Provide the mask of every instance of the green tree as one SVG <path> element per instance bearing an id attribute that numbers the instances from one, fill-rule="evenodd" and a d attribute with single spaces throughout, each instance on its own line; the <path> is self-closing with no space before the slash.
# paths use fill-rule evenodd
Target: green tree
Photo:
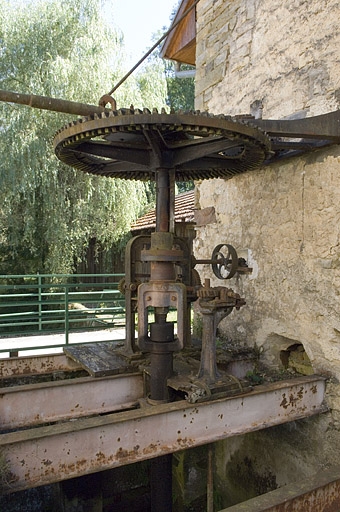
<path id="1" fill-rule="evenodd" d="M 189 77 L 181 78 L 176 75 L 175 64 L 171 61 L 165 61 L 165 71 L 167 87 L 167 103 L 173 110 L 183 110 L 185 111 L 194 110 L 195 85 L 193 77 Z M 187 64 L 182 64 L 180 69 L 183 71 L 189 71 L 194 70 L 194 67 Z"/>
<path id="2" fill-rule="evenodd" d="M 2 157 L 0 163 L 0 273 L 71 272 L 83 258 L 90 239 L 95 239 L 101 248 L 119 247 L 131 224 L 150 200 L 150 188 L 143 183 L 89 176 L 70 168 L 58 161 L 53 152 L 52 141 L 56 131 L 71 120 L 70 116 L 32 109 L 18 105 L 0 103 L 1 122 L 0 131 L 0 149 Z M 101 17 L 101 0 L 74 0 L 61 5 L 59 0 L 37 0 L 18 6 L 10 0 L 0 0 L 0 88 L 19 92 L 57 97 L 94 104 L 125 74 L 122 36 L 107 25 Z M 148 79 L 130 77 L 114 94 L 119 107 L 131 105 L 161 108 L 165 103 L 165 84 L 152 83 L 152 91 Z"/>

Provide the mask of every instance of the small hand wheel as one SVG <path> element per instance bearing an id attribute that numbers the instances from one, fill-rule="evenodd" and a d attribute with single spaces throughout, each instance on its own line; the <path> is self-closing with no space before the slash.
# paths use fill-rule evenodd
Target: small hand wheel
<path id="1" fill-rule="evenodd" d="M 216 277 L 220 279 L 229 279 L 233 277 L 237 271 L 238 267 L 238 258 L 237 253 L 234 247 L 228 244 L 220 244 L 215 247 L 212 254 L 212 269 Z"/>

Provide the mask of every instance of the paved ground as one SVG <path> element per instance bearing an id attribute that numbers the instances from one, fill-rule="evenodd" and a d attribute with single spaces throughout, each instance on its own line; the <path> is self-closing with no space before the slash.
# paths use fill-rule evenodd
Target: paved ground
<path id="1" fill-rule="evenodd" d="M 65 344 L 65 333 L 60 333 L 62 334 L 31 336 L 13 337 L 14 338 L 6 337 L 0 338 L 0 350 L 8 349 L 8 352 L 0 352 L 0 358 L 5 358 L 9 356 L 9 351 L 12 350 L 19 349 L 19 357 L 20 356 L 54 353 L 59 353 L 63 351 L 63 347 L 54 347 L 52 345 Z M 97 330 L 86 332 L 77 332 L 69 334 L 69 343 L 82 343 L 104 341 L 121 340 L 125 339 L 125 327 Z M 34 350 L 20 350 L 28 347 L 35 347 Z M 41 349 L 36 347 L 43 347 Z"/>

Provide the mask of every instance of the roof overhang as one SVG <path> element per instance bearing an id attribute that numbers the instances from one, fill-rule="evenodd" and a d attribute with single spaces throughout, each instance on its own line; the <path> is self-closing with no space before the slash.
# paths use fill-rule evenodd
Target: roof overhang
<path id="1" fill-rule="evenodd" d="M 168 35 L 163 44 L 161 51 L 161 57 L 165 59 L 172 60 L 181 63 L 189 64 L 194 66 L 196 61 L 196 10 L 194 7 L 187 15 Z M 195 0 L 182 0 L 172 24 L 172 27 L 193 4 Z"/>

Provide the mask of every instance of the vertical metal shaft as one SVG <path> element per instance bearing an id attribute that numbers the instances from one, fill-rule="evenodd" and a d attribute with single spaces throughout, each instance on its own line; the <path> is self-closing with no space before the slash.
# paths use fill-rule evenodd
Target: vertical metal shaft
<path id="1" fill-rule="evenodd" d="M 173 352 L 167 348 L 167 342 L 173 341 L 173 335 L 166 320 L 166 311 L 162 308 L 155 307 L 155 323 L 150 333 L 150 339 L 154 342 L 152 351 L 150 355 L 151 372 L 150 381 L 150 399 L 157 401 L 169 401 L 167 379 L 172 374 L 173 360 Z M 151 512 L 172 512 L 172 454 L 156 458 L 151 461 Z M 156 173 L 156 233 L 168 233 L 170 229 L 170 218 L 173 211 L 171 187 L 169 169 L 158 169 Z M 152 264 L 150 280 L 168 280 L 171 276 L 173 263 L 163 261 Z M 171 250 L 171 237 L 157 237 L 158 248 L 153 245 L 154 236 L 151 240 L 151 249 L 158 249 L 160 244 L 165 250 Z"/>
<path id="2" fill-rule="evenodd" d="M 156 458 L 151 461 L 151 470 L 150 474 L 151 488 L 151 512 L 172 512 L 172 455 L 170 454 Z"/>
<path id="3" fill-rule="evenodd" d="M 208 454 L 207 481 L 207 512 L 214 512 L 214 498 L 213 485 L 214 455 L 214 451 L 213 444 L 209 444 L 207 448 L 208 450 Z"/>
<path id="4" fill-rule="evenodd" d="M 166 169 L 158 169 L 156 173 L 156 231 L 165 232 L 169 232 L 170 214 L 170 186 L 169 171 Z"/>

